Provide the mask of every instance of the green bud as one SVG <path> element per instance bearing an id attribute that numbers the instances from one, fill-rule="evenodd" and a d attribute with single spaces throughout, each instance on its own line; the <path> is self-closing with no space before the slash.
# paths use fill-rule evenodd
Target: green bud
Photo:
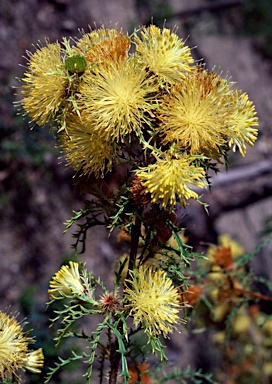
<path id="1" fill-rule="evenodd" d="M 85 69 L 87 65 L 87 63 L 84 57 L 79 55 L 75 55 L 70 57 L 65 61 L 65 68 L 71 73 L 79 73 L 84 72 Z"/>

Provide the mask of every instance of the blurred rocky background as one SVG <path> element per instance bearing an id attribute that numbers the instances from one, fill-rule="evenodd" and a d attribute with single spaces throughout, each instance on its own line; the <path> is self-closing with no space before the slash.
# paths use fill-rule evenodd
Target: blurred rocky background
<path id="1" fill-rule="evenodd" d="M 130 32 L 141 25 L 152 23 L 170 28 L 178 25 L 178 33 L 192 49 L 196 60 L 203 59 L 209 69 L 223 74 L 235 81 L 240 89 L 247 92 L 256 106 L 260 123 L 258 140 L 253 148 L 249 148 L 244 159 L 238 154 L 231 154 L 229 172 L 212 177 L 213 190 L 205 192 L 202 200 L 210 204 L 210 216 L 206 214 L 201 206 L 192 202 L 188 208 L 189 215 L 183 223 L 187 228 L 190 243 L 202 250 L 200 242 L 216 242 L 218 234 L 227 233 L 240 242 L 247 251 L 252 251 L 260 241 L 262 232 L 271 233 L 272 211 L 272 47 L 272 2 L 264 0 L 108 0 L 0 0 L 0 145 L 1 149 L 0 166 L 0 251 L 1 257 L 0 272 L 0 309 L 10 306 L 12 310 L 19 310 L 39 327 L 38 343 L 48 343 L 48 354 L 52 353 L 51 337 L 46 334 L 45 305 L 48 282 L 63 262 L 72 256 L 71 245 L 73 241 L 70 233 L 63 235 L 64 222 L 72 216 L 72 210 L 81 209 L 82 199 L 73 189 L 73 173 L 60 158 L 54 142 L 47 130 L 36 127 L 30 132 L 28 120 L 18 113 L 12 102 L 18 99 L 15 92 L 18 85 L 16 78 L 22 76 L 26 62 L 24 55 L 26 50 L 33 51 L 33 45 L 47 38 L 51 41 L 60 40 L 64 36 L 79 36 L 79 29 L 89 30 L 88 26 L 116 26 Z M 87 252 L 81 257 L 95 274 L 103 278 L 122 248 L 113 235 L 109 240 L 105 230 L 95 228 L 89 235 Z M 268 248 L 260 254 L 255 264 L 256 271 L 261 275 L 272 278 L 271 254 L 272 250 Z M 193 352 L 187 347 L 187 353 L 182 355 L 183 364 L 190 362 Z"/>

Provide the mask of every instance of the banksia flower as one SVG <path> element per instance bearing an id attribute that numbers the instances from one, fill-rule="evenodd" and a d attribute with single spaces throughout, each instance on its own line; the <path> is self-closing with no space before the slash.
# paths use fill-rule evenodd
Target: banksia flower
<path id="1" fill-rule="evenodd" d="M 14 317 L 6 315 L 4 312 L 0 311 L 0 375 L 2 380 L 9 374 L 13 374 L 20 368 L 22 368 L 22 362 L 27 353 L 28 345 L 27 339 L 24 334 L 21 326 Z"/>
<path id="2" fill-rule="evenodd" d="M 228 133 L 226 126 L 226 121 L 229 115 L 229 111 L 224 102 L 229 93 L 229 87 L 226 81 L 212 73 L 210 74 L 201 69 L 197 70 L 193 69 L 178 86 L 173 86 L 171 92 L 164 99 L 162 103 L 163 107 L 159 112 L 159 118 L 161 123 L 158 130 L 164 137 L 163 141 L 165 144 L 173 142 L 177 142 L 183 149 L 192 154 L 200 154 L 204 153 L 209 155 L 214 150 L 219 151 L 220 146 L 226 145 L 226 137 Z"/>
<path id="3" fill-rule="evenodd" d="M 168 205 L 172 207 L 179 201 L 184 205 L 186 205 L 186 200 L 192 198 L 196 199 L 198 196 L 196 192 L 190 189 L 190 184 L 201 188 L 206 186 L 204 179 L 205 173 L 204 169 L 196 166 L 191 163 L 196 159 L 188 155 L 172 155 L 171 150 L 170 152 L 165 153 L 163 158 L 158 158 L 156 162 L 144 168 L 136 170 L 138 179 L 144 187 L 143 193 L 147 193 L 151 195 L 151 203 L 161 202 L 162 206 L 164 207 Z"/>
<path id="4" fill-rule="evenodd" d="M 27 369 L 33 372 L 39 373 L 43 365 L 43 354 L 41 349 L 31 352 L 28 351 L 28 344 L 33 342 L 23 331 L 23 326 L 13 316 L 9 316 L 0 310 L 0 378 L 3 380 L 11 375 L 16 375 L 16 371 L 20 369 Z M 33 356 L 40 356 L 37 359 Z M 35 359 L 36 363 L 33 363 Z"/>
<path id="5" fill-rule="evenodd" d="M 29 62 L 25 76 L 22 80 L 25 84 L 22 89 L 23 98 L 21 104 L 24 109 L 34 122 L 41 126 L 43 126 L 53 118 L 55 118 L 58 111 L 66 95 L 66 89 L 68 81 L 68 74 L 61 56 L 61 47 L 59 43 L 55 43 L 53 44 L 48 44 L 44 47 L 40 46 L 34 54 L 27 52 Z"/>
<path id="6" fill-rule="evenodd" d="M 166 28 L 161 29 L 153 25 L 141 29 L 141 37 L 135 36 L 134 41 L 136 46 L 137 58 L 141 64 L 147 67 L 150 72 L 158 76 L 160 81 L 171 83 L 181 82 L 185 76 L 183 74 L 191 70 L 189 65 L 193 63 L 193 57 L 192 59 L 190 48 L 184 45 L 184 42 L 173 32 Z"/>
<path id="7" fill-rule="evenodd" d="M 86 57 L 86 61 L 93 62 L 103 63 L 104 59 L 105 60 L 119 59 L 118 58 L 126 55 L 130 47 L 130 41 L 128 37 L 122 34 L 121 30 L 98 28 L 100 29 L 93 30 L 88 33 L 82 32 L 82 36 L 76 43 L 74 50 L 77 53 Z"/>
<path id="8" fill-rule="evenodd" d="M 61 298 L 64 294 L 69 296 L 74 294 L 79 296 L 84 294 L 85 290 L 79 271 L 79 263 L 70 261 L 69 265 L 63 265 L 59 271 L 55 275 L 52 279 L 50 283 L 50 288 L 48 292 L 50 299 L 54 300 L 56 298 Z"/>
<path id="9" fill-rule="evenodd" d="M 235 152 L 237 146 L 243 157 L 246 153 L 246 144 L 253 146 L 256 139 L 257 139 L 258 131 L 254 126 L 258 126 L 258 119 L 256 116 L 255 108 L 252 102 L 248 100 L 248 94 L 239 92 L 236 90 L 232 95 L 230 99 L 231 113 L 230 111 L 229 117 L 228 124 L 230 128 L 229 133 L 230 141 L 229 139 L 229 144 Z"/>
<path id="10" fill-rule="evenodd" d="M 116 36 L 110 39 L 105 40 L 96 45 L 89 50 L 86 54 L 86 60 L 91 62 L 103 64 L 107 64 L 108 61 L 114 61 L 114 60 L 118 61 L 121 59 L 126 59 L 127 57 L 128 51 L 130 47 L 130 41 L 128 37 L 123 35 L 121 32 L 117 32 Z"/>
<path id="11" fill-rule="evenodd" d="M 175 326 L 179 321 L 178 313 L 180 308 L 178 289 L 174 287 L 172 281 L 163 270 L 159 270 L 152 266 L 143 265 L 139 267 L 139 269 L 131 273 L 131 278 L 126 281 L 126 286 L 124 291 L 125 295 L 125 300 L 130 303 L 126 305 L 130 310 L 130 315 L 134 318 L 134 323 L 137 327 L 140 323 L 149 338 L 158 337 L 161 333 L 165 337 L 175 329 Z"/>
<path id="12" fill-rule="evenodd" d="M 155 103 L 154 94 L 158 89 L 151 77 L 147 77 L 145 70 L 136 65 L 134 60 L 124 61 L 110 61 L 106 65 L 100 66 L 92 71 L 87 71 L 84 75 L 80 91 L 78 103 L 82 110 L 82 119 L 90 122 L 101 138 L 107 140 L 112 139 L 118 142 L 124 142 L 127 137 L 132 133 L 138 135 L 146 124 L 150 124 L 150 120 L 153 116 L 153 103 Z"/>
<path id="13" fill-rule="evenodd" d="M 66 160 L 71 167 L 81 174 L 86 175 L 94 174 L 97 179 L 99 176 L 103 177 L 106 172 L 111 171 L 113 162 L 117 159 L 115 143 L 110 139 L 107 140 L 101 137 L 92 124 L 82 120 L 77 116 L 70 116 L 66 122 L 66 129 L 59 134 L 59 142 L 64 151 Z"/>

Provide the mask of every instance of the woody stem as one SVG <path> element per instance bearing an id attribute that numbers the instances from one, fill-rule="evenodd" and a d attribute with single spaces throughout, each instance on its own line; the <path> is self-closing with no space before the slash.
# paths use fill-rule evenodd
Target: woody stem
<path id="1" fill-rule="evenodd" d="M 110 358 L 110 367 L 109 384 L 116 384 L 117 382 L 117 378 L 119 366 L 121 355 L 118 351 L 118 341 L 115 337 L 115 340 L 111 343 Z"/>
<path id="2" fill-rule="evenodd" d="M 140 217 L 136 213 L 135 218 L 135 222 L 132 226 L 131 231 L 131 244 L 129 262 L 128 267 L 128 271 L 132 271 L 135 267 L 136 263 L 136 259 L 138 248 L 139 240 L 141 232 L 141 223 L 142 221 Z"/>
<path id="3" fill-rule="evenodd" d="M 141 217 L 136 214 L 135 217 L 135 222 L 132 226 L 131 233 L 131 246 L 130 251 L 128 269 L 128 273 L 134 269 L 136 264 L 136 259 L 138 248 L 139 240 L 141 232 Z M 117 378 L 120 360 L 121 356 L 118 350 L 118 340 L 116 339 L 111 343 L 110 360 L 110 369 L 109 384 L 117 384 Z"/>

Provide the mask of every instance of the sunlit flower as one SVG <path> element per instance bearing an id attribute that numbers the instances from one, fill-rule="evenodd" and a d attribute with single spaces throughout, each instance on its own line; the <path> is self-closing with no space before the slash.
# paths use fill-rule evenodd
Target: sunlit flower
<path id="1" fill-rule="evenodd" d="M 23 331 L 23 325 L 18 322 L 15 317 L 9 316 L 0 310 L 0 378 L 3 380 L 11 375 L 17 376 L 16 371 L 19 369 L 27 369 L 36 373 L 40 373 L 44 362 L 43 353 L 41 348 L 36 351 L 28 352 L 28 344 L 33 343 L 33 339 L 28 337 Z"/>
<path id="2" fill-rule="evenodd" d="M 121 30 L 98 28 L 100 29 L 93 30 L 88 33 L 84 33 L 82 30 L 82 37 L 77 41 L 73 51 L 85 56 L 87 61 L 93 62 L 97 62 L 101 63 L 105 60 L 119 58 L 126 55 L 130 47 L 130 41 L 128 37 L 122 34 Z"/>
<path id="3" fill-rule="evenodd" d="M 213 73 L 208 73 L 203 70 L 199 69 L 191 72 L 185 78 L 178 86 L 173 87 L 169 95 L 166 96 L 163 102 L 163 107 L 160 112 L 160 118 L 161 122 L 158 131 L 164 135 L 164 143 L 168 143 L 173 141 L 177 141 L 181 147 L 193 154 L 200 153 L 210 154 L 213 149 L 217 149 L 226 143 L 226 136 L 228 132 L 226 125 L 226 120 L 229 114 L 229 110 L 225 105 L 224 101 L 229 92 L 229 87 L 226 80 L 222 79 Z"/>
<path id="4" fill-rule="evenodd" d="M 257 139 L 258 131 L 254 126 L 258 126 L 258 119 L 256 116 L 255 108 L 252 101 L 248 100 L 248 94 L 239 92 L 236 90 L 232 95 L 230 103 L 231 112 L 229 115 L 229 122 L 228 122 L 230 129 L 229 135 L 230 139 L 228 144 L 233 147 L 233 151 L 235 151 L 237 146 L 243 157 L 246 152 L 246 143 L 253 146 L 256 139 Z"/>
<path id="5" fill-rule="evenodd" d="M 28 352 L 22 362 L 23 368 L 24 368 L 34 373 L 40 373 L 44 363 L 44 356 L 42 350 L 42 348 L 38 348 L 40 349 L 34 351 Z"/>
<path id="6" fill-rule="evenodd" d="M 61 132 L 59 136 L 61 146 L 64 150 L 65 156 L 67 161 L 72 168 L 85 175 L 88 175 L 92 173 L 97 177 L 103 177 L 105 172 L 111 171 L 113 161 L 116 160 L 116 154 L 115 145 L 111 139 L 107 140 L 101 137 L 98 132 L 94 129 L 93 125 L 85 121 L 80 120 L 77 116 L 70 116 L 66 121 L 66 129 Z"/>
<path id="7" fill-rule="evenodd" d="M 28 58 L 28 66 L 26 71 L 22 80 L 25 84 L 22 88 L 22 94 L 23 98 L 21 104 L 26 112 L 34 122 L 41 126 L 45 125 L 48 122 L 55 117 L 65 97 L 67 82 L 67 73 L 61 55 L 61 47 L 59 43 L 55 43 L 53 44 L 48 44 L 44 47 L 40 46 L 34 54 L 27 52 Z"/>
<path id="8" fill-rule="evenodd" d="M 6 315 L 4 312 L 0 311 L 0 376 L 2 380 L 7 376 L 5 375 L 14 374 L 18 369 L 22 368 L 22 364 L 23 360 L 26 356 L 28 347 L 28 340 L 23 332 L 22 325 L 18 323 L 15 317 Z"/>
<path id="9" fill-rule="evenodd" d="M 174 287 L 172 280 L 168 278 L 166 272 L 159 270 L 152 266 L 148 266 L 144 265 L 139 267 L 140 268 L 131 274 L 131 278 L 127 282 L 124 292 L 125 292 L 125 300 L 129 302 L 128 307 L 131 308 L 130 313 L 134 320 L 134 324 L 137 326 L 141 323 L 144 330 L 150 338 L 159 336 L 161 333 L 165 337 L 175 329 L 175 324 L 179 323 L 179 318 L 178 314 L 180 307 L 180 299 L 178 289 Z"/>
<path id="10" fill-rule="evenodd" d="M 110 61 L 107 66 L 100 66 L 94 71 L 87 71 L 84 75 L 78 102 L 82 109 L 82 118 L 90 122 L 98 133 L 100 137 L 107 139 L 112 138 L 117 141 L 124 141 L 126 136 L 133 132 L 138 134 L 145 123 L 149 124 L 153 108 L 152 104 L 154 97 L 153 92 L 157 92 L 157 87 L 154 83 L 151 77 L 147 77 L 145 70 L 138 67 L 133 60 L 124 60 L 120 61 Z"/>
<path id="11" fill-rule="evenodd" d="M 185 205 L 187 200 L 191 198 L 197 199 L 198 195 L 196 192 L 191 189 L 189 185 L 193 185 L 200 188 L 205 187 L 206 183 L 203 179 L 205 175 L 204 169 L 196 166 L 191 163 L 196 159 L 188 155 L 179 155 L 173 156 L 170 152 L 165 153 L 163 158 L 158 158 L 155 164 L 151 164 L 147 167 L 137 170 L 137 176 L 144 187 L 144 193 L 150 193 L 152 203 L 161 201 L 163 207 L 169 205 L 173 207 L 178 200 Z"/>
<path id="12" fill-rule="evenodd" d="M 62 297 L 62 295 L 73 295 L 71 294 L 79 295 L 83 295 L 85 290 L 79 271 L 79 263 L 70 261 L 69 265 L 63 265 L 59 271 L 55 275 L 50 282 L 50 288 L 48 292 L 50 299 L 53 299 L 58 297 Z"/>
<path id="13" fill-rule="evenodd" d="M 136 45 L 137 56 L 140 62 L 148 68 L 152 72 L 165 82 L 170 83 L 180 82 L 184 78 L 184 73 L 190 71 L 190 67 L 189 65 L 193 63 L 193 57 L 192 59 L 190 48 L 184 45 L 184 42 L 173 32 L 166 28 L 161 29 L 153 25 L 141 29 L 141 37 L 135 36 L 134 40 Z"/>

